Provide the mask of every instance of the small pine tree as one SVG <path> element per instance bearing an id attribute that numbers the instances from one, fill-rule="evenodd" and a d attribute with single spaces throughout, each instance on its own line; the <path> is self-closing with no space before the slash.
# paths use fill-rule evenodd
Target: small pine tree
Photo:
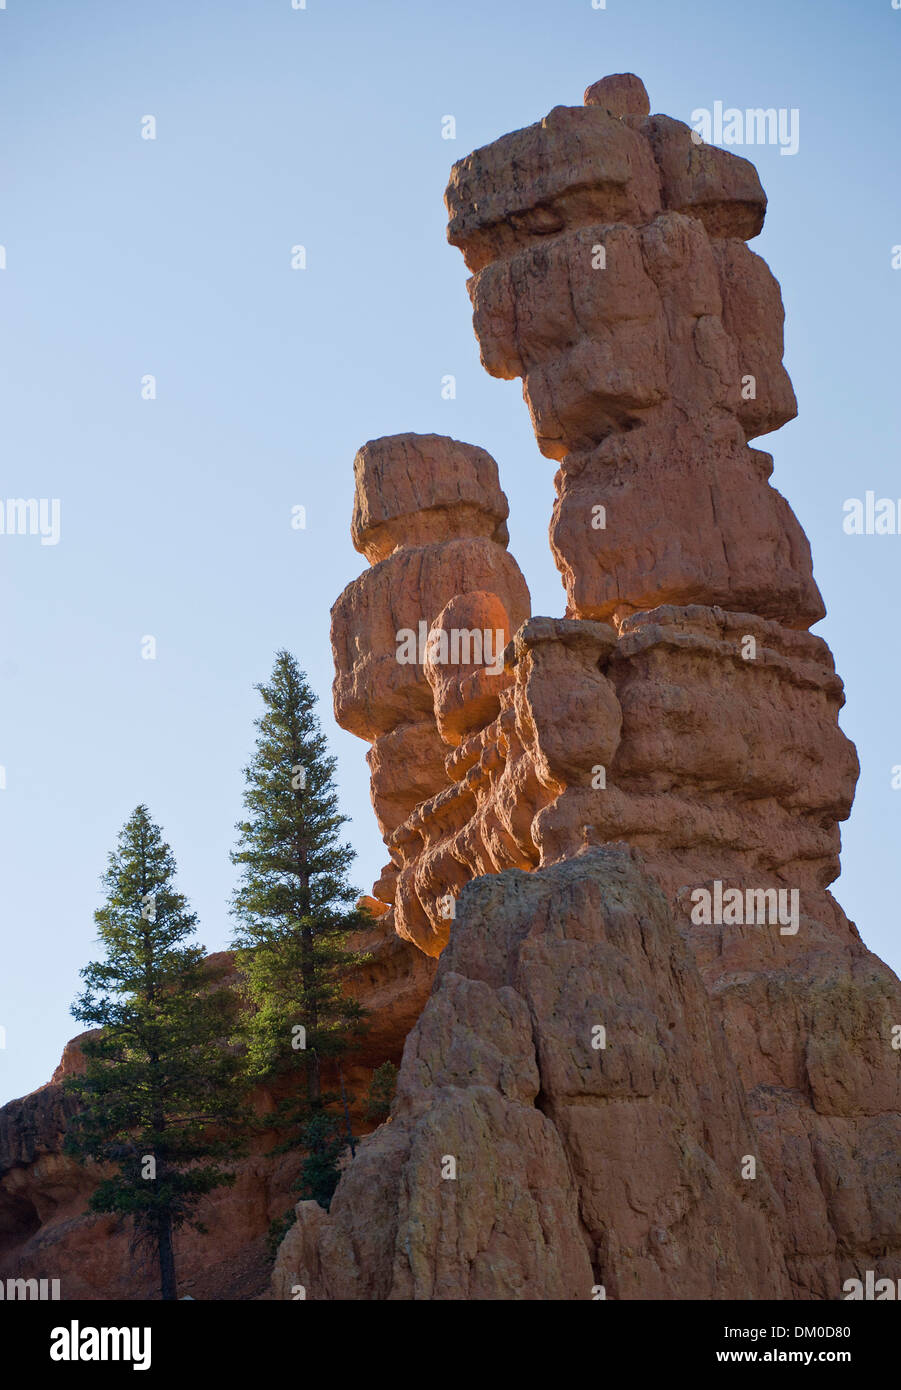
<path id="1" fill-rule="evenodd" d="M 380 1065 L 373 1073 L 371 1080 L 364 1112 L 367 1120 L 380 1124 L 389 1117 L 396 1088 L 398 1069 L 390 1060 Z"/>
<path id="2" fill-rule="evenodd" d="M 347 1138 L 340 1130 L 340 1123 L 336 1116 L 321 1111 L 312 1115 L 301 1129 L 300 1142 L 308 1152 L 303 1162 L 297 1187 L 304 1199 L 314 1200 L 327 1211 L 341 1175 L 340 1160 L 347 1147 Z"/>
<path id="3" fill-rule="evenodd" d="M 339 841 L 339 832 L 348 819 L 339 813 L 334 780 L 336 761 L 329 753 L 314 710 L 316 698 L 292 654 L 279 651 L 269 683 L 258 685 L 266 710 L 255 723 L 258 733 L 254 757 L 245 771 L 244 805 L 248 817 L 238 825 L 239 846 L 231 858 L 243 873 L 232 902 L 237 925 L 234 942 L 248 997 L 248 1059 L 251 1076 L 264 1077 L 300 1068 L 304 1079 L 302 1092 L 286 1102 L 277 1113 L 282 1126 L 301 1140 L 300 1126 L 336 1098 L 322 1087 L 322 1061 L 337 1061 L 364 1029 L 364 1009 L 343 992 L 342 979 L 347 970 L 366 958 L 346 948 L 347 934 L 368 924 L 367 916 L 351 906 L 358 893 L 346 880 L 355 851 Z"/>
<path id="4" fill-rule="evenodd" d="M 300 1145 L 306 1152 L 295 1187 L 304 1200 L 314 1200 L 327 1211 L 341 1176 L 341 1159 L 348 1147 L 348 1135 L 342 1132 L 338 1117 L 323 1110 L 315 1111 L 300 1127 L 297 1138 Z M 279 1245 L 297 1218 L 293 1205 L 279 1218 L 274 1219 L 270 1224 L 267 1237 L 267 1250 L 270 1260 L 275 1260 Z"/>
<path id="5" fill-rule="evenodd" d="M 105 960 L 90 963 L 80 972 L 87 985 L 71 1009 L 75 1018 L 101 1031 L 81 1044 L 87 1065 L 83 1075 L 67 1078 L 65 1088 L 79 1098 L 82 1107 L 69 1123 L 66 1152 L 118 1168 L 103 1179 L 90 1198 L 91 1210 L 133 1218 L 134 1244 L 150 1243 L 158 1261 L 162 1299 L 178 1297 L 172 1233 L 186 1223 L 203 1230 L 192 1213 L 203 1195 L 235 1179 L 220 1163 L 239 1152 L 239 1139 L 223 1136 L 222 1129 L 242 1120 L 240 1058 L 226 1044 L 236 1017 L 236 999 L 203 964 L 204 947 L 186 942 L 195 934 L 196 917 L 173 885 L 176 860 L 142 804 L 124 825 L 104 878 L 107 901 L 95 914 L 99 937 L 106 950 Z"/>

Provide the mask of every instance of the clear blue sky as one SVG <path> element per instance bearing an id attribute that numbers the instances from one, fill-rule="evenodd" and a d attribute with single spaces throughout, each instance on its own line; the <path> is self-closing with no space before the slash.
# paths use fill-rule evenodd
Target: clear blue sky
<path id="1" fill-rule="evenodd" d="M 898 498 L 898 317 L 901 271 L 891 270 L 891 247 L 901 243 L 898 106 L 901 15 L 888 0 L 609 0 L 605 11 L 584 0 L 311 0 L 299 11 L 287 0 L 9 1 L 0 14 L 3 197 L 2 495 L 60 498 L 62 531 L 56 547 L 29 537 L 1 537 L 3 643 L 0 649 L 0 884 L 1 1101 L 44 1083 L 77 1025 L 68 1014 L 81 966 L 96 953 L 93 918 L 108 850 L 135 803 L 146 801 L 173 847 L 208 950 L 227 944 L 232 844 L 258 697 L 278 646 L 289 646 L 309 673 L 339 764 L 341 798 L 359 854 L 357 883 L 367 889 L 386 858 L 370 807 L 364 744 L 332 724 L 329 605 L 365 564 L 349 544 L 353 452 L 368 438 L 404 430 L 445 432 L 492 451 L 511 504 L 511 546 L 526 573 L 537 613 L 561 614 L 564 596 L 547 545 L 554 465 L 537 453 L 518 383 L 494 382 L 479 366 L 460 254 L 446 244 L 443 189 L 453 160 L 561 104 L 579 104 L 587 83 L 626 69 L 644 77 L 653 109 L 687 120 L 696 107 L 798 107 L 801 149 L 791 158 L 770 147 L 749 149 L 771 201 L 765 232 L 754 244 L 781 281 L 788 314 L 786 359 L 800 402 L 800 418 L 763 444 L 776 455 L 775 479 L 809 534 L 829 616 L 821 626 L 848 687 L 843 726 L 858 745 L 863 770 L 836 892 L 872 949 L 901 967 L 895 908 L 901 896 L 901 791 L 891 791 L 891 766 L 900 764 L 898 578 L 901 537 L 846 537 L 841 504 L 868 489 Z M 290 270 L 292 245 L 307 247 L 307 270 Z M 157 400 L 141 400 L 141 377 L 157 376 Z M 457 399 L 441 400 L 443 374 L 457 376 Z M 290 529 L 293 505 L 307 507 L 307 530 Z M 142 116 L 157 118 L 157 140 L 140 139 Z M 441 117 L 455 115 L 457 140 L 441 139 Z M 145 634 L 158 640 L 157 660 L 140 659 Z"/>

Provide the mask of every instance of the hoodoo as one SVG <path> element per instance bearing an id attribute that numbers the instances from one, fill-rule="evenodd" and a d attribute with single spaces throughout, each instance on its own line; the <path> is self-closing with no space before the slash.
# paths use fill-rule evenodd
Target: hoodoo
<path id="1" fill-rule="evenodd" d="M 550 542 L 566 593 L 560 616 L 532 616 L 526 580 L 508 549 L 507 505 L 494 460 L 481 448 L 437 435 L 402 434 L 367 442 L 356 456 L 352 540 L 369 565 L 332 608 L 336 721 L 368 743 L 372 801 L 389 860 L 366 902 L 374 917 L 370 962 L 349 985 L 371 1008 L 373 1058 L 402 1057 L 391 1118 L 361 1140 L 326 1210 L 304 1201 L 276 1256 L 271 1296 L 314 1299 L 824 1299 L 888 1295 L 901 1277 L 901 982 L 866 946 L 831 894 L 859 767 L 839 723 L 844 691 L 826 643 L 809 630 L 824 614 L 806 538 L 787 501 L 771 486 L 772 458 L 755 444 L 796 415 L 795 395 L 783 364 L 783 308 L 778 282 L 748 244 L 762 230 L 767 202 L 754 167 L 673 118 L 653 114 L 641 80 L 621 73 L 590 85 L 583 106 L 565 106 L 457 162 L 446 193 L 449 241 L 463 253 L 481 361 L 492 376 L 521 379 L 539 450 L 557 466 Z M 86 1297 L 125 1278 L 91 1265 L 83 1202 L 92 1179 L 59 1152 L 71 1101 L 52 1085 L 0 1111 L 0 1272 L 39 1276 L 65 1268 Z M 259 1293 L 259 1268 L 242 1273 L 241 1257 L 283 1207 L 295 1172 L 254 1154 L 213 1214 L 220 1298 Z"/>
<path id="2" fill-rule="evenodd" d="M 859 765 L 837 721 L 844 694 L 826 643 L 808 630 L 824 613 L 805 536 L 787 501 L 769 484 L 773 458 L 752 443 L 796 415 L 795 396 L 782 362 L 784 312 L 777 280 L 747 243 L 762 230 L 767 200 L 751 163 L 700 141 L 687 124 L 651 112 L 641 80 L 622 73 L 591 85 L 582 107 L 563 107 L 457 162 L 446 193 L 450 242 L 464 253 L 482 365 L 495 377 L 520 377 L 540 451 L 558 464 L 550 543 L 566 590 L 565 617 L 529 617 L 526 589 L 499 529 L 507 513 L 492 461 L 471 445 L 408 435 L 374 441 L 358 455 L 354 539 L 374 567 L 343 594 L 333 611 L 337 720 L 372 742 L 373 800 L 391 858 L 373 893 L 385 906 L 384 924 L 440 961 L 432 994 L 406 1045 L 392 1121 L 364 1141 L 327 1214 L 304 1203 L 276 1264 L 276 1291 L 303 1282 L 311 1298 L 593 1298 L 772 1298 L 841 1298 L 844 1280 L 901 1273 L 901 1082 L 891 1026 L 901 1015 L 901 984 L 861 941 L 827 888 L 839 873 L 840 823 L 849 814 Z M 397 663 L 395 632 L 423 621 L 431 631 L 498 626 L 510 634 L 502 673 L 459 662 Z M 692 911 L 714 899 L 721 913 Z"/>

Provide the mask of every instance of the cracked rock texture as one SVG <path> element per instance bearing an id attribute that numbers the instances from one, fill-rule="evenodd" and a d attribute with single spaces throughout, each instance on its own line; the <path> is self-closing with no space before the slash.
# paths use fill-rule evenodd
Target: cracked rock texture
<path id="1" fill-rule="evenodd" d="M 299 1203 L 296 1223 L 280 1247 L 272 1287 L 279 1298 L 301 1283 L 311 1299 L 592 1299 L 601 1285 L 608 1297 L 693 1298 L 783 1297 L 789 1286 L 777 1226 L 777 1201 L 765 1173 L 752 1182 L 741 1177 L 742 1157 L 755 1149 L 754 1123 L 698 973 L 664 896 L 633 851 L 620 847 L 594 851 L 531 875 L 512 870 L 467 886 L 428 1004 L 407 1043 L 391 1121 L 363 1142 L 326 1215 L 314 1202 Z"/>

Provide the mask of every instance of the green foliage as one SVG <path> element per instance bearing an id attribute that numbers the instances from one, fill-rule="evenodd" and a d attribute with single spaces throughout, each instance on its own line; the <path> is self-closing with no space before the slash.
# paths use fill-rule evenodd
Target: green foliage
<path id="1" fill-rule="evenodd" d="M 249 1003 L 247 1057 L 250 1074 L 258 1079 L 297 1069 L 304 1078 L 303 1094 L 294 1098 L 292 1113 L 294 1127 L 334 1098 L 322 1092 L 322 1061 L 338 1059 L 363 1029 L 363 1009 L 343 993 L 342 976 L 365 957 L 346 949 L 347 934 L 367 924 L 367 918 L 352 906 L 357 894 L 346 878 L 355 852 L 338 838 L 346 819 L 339 812 L 334 780 L 336 761 L 330 756 L 314 710 L 315 696 L 291 653 L 280 651 L 269 683 L 257 686 L 266 708 L 255 724 L 258 731 L 254 756 L 245 773 L 245 820 L 238 824 L 239 844 L 231 859 L 243 872 L 232 906 L 237 925 L 234 941 Z M 288 1122 L 283 1105 L 280 1122 Z"/>
<path id="2" fill-rule="evenodd" d="M 303 1163 L 297 1187 L 304 1199 L 316 1201 L 327 1211 L 341 1175 L 339 1165 L 341 1157 L 347 1147 L 346 1136 L 341 1132 L 338 1118 L 323 1111 L 313 1115 L 303 1126 L 300 1133 L 300 1142 L 309 1152 Z"/>
<path id="3" fill-rule="evenodd" d="M 367 1120 L 380 1124 L 389 1117 L 396 1088 L 398 1069 L 391 1061 L 386 1061 L 374 1071 L 369 1088 L 364 1112 Z"/>
<path id="4" fill-rule="evenodd" d="M 84 1074 L 66 1079 L 65 1088 L 82 1102 L 68 1129 L 65 1145 L 68 1154 L 115 1166 L 90 1197 L 92 1210 L 133 1217 L 136 1235 L 171 1243 L 171 1231 L 186 1222 L 199 1228 L 192 1211 L 202 1196 L 234 1179 L 223 1163 L 238 1151 L 238 1141 L 222 1133 L 241 1116 L 240 1062 L 234 1051 L 223 1044 L 234 1028 L 237 1003 L 234 992 L 221 988 L 221 979 L 203 968 L 204 947 L 188 943 L 195 932 L 196 918 L 172 883 L 176 867 L 173 854 L 142 804 L 124 826 L 104 876 L 107 903 L 94 914 L 105 957 L 80 971 L 86 986 L 71 1009 L 75 1018 L 100 1031 L 81 1044 L 87 1065 Z"/>
<path id="5" fill-rule="evenodd" d="M 279 1247 L 287 1233 L 296 1222 L 296 1213 L 293 1206 L 285 1212 L 281 1218 L 274 1218 L 271 1222 L 267 1232 L 266 1245 L 267 1255 L 270 1261 L 274 1261 Z"/>

